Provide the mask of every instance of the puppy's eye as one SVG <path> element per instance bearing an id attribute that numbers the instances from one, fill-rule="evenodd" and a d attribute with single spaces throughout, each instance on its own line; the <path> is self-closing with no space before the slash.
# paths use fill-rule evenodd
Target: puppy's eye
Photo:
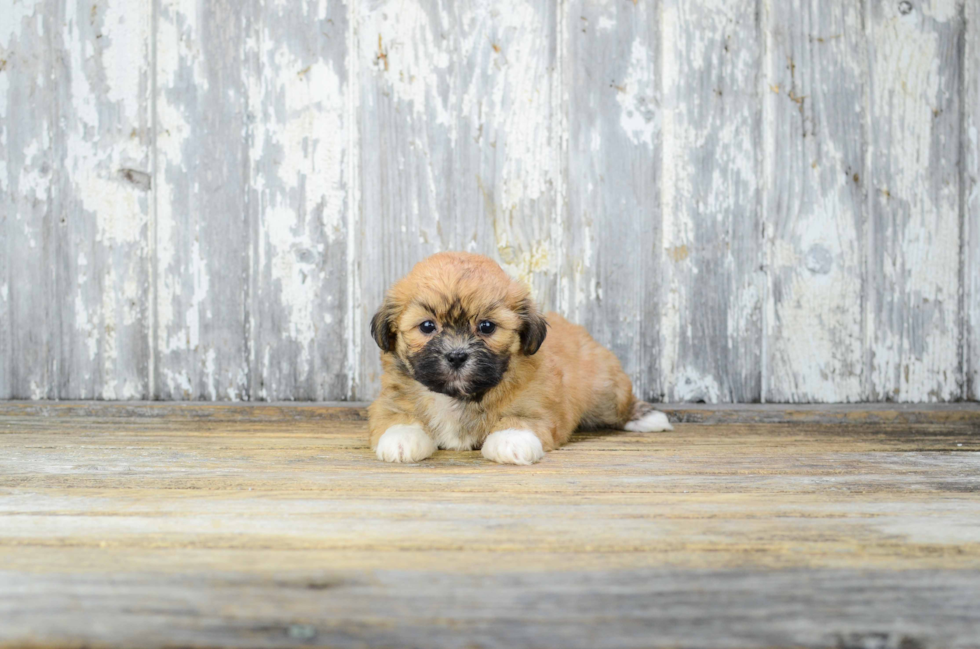
<path id="1" fill-rule="evenodd" d="M 430 334 L 434 332 L 436 328 L 436 326 L 434 322 L 427 320 L 420 324 L 419 327 L 420 331 L 425 334 Z"/>
<path id="2" fill-rule="evenodd" d="M 496 330 L 496 326 L 493 322 L 485 321 L 480 322 L 478 328 L 480 332 L 485 335 L 490 335 Z"/>

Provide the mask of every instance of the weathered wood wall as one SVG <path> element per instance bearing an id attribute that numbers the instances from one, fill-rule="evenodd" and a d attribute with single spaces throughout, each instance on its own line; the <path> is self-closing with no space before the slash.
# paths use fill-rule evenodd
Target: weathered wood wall
<path id="1" fill-rule="evenodd" d="M 494 2 L 435 0 L 246 0 L 0 0 L 0 398 L 125 399 L 366 399 L 376 393 L 379 363 L 366 326 L 387 285 L 432 251 L 462 249 L 487 253 L 531 284 L 540 302 L 586 325 L 617 352 L 645 398 L 674 401 L 941 401 L 980 398 L 980 0 L 509 0 Z"/>

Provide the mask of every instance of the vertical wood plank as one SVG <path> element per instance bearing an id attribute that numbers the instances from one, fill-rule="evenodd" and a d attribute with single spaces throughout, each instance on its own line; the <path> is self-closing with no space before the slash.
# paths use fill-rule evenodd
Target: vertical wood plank
<path id="1" fill-rule="evenodd" d="M 155 241 L 156 249 L 156 399 L 183 399 L 235 400 L 247 397 L 248 373 L 248 346 L 246 334 L 250 230 L 246 200 L 248 161 L 244 43 L 248 9 L 228 0 L 157 0 L 157 168 L 160 179 L 156 197 Z"/>
<path id="2" fill-rule="evenodd" d="M 449 87 L 454 83 L 454 61 L 457 55 L 454 26 L 448 3 L 411 1 L 404 2 L 358 3 L 357 72 L 360 78 L 360 205 L 357 228 L 356 262 L 359 266 L 360 330 L 352 333 L 360 337 L 358 377 L 352 387 L 352 398 L 371 398 L 376 394 L 379 378 L 378 349 L 367 331 L 372 313 L 381 305 L 385 289 L 425 256 L 453 246 L 441 229 L 441 221 L 448 219 L 451 209 L 451 180 L 454 176 L 451 146 L 451 120 L 455 122 L 455 102 Z"/>
<path id="3" fill-rule="evenodd" d="M 565 17 L 566 45 L 565 89 L 568 94 L 568 213 L 565 229 L 565 257 L 562 304 L 571 320 L 585 326 L 596 339 L 613 350 L 634 382 L 634 392 L 648 400 L 662 399 L 659 356 L 660 336 L 658 299 L 662 258 L 660 194 L 661 112 L 659 53 L 659 2 L 571 1 Z"/>
<path id="4" fill-rule="evenodd" d="M 346 52 L 348 25 L 345 4 L 312 0 L 286 4 L 257 0 L 248 32 L 247 53 L 249 71 L 248 113 L 251 175 L 249 193 L 252 245 L 250 308 L 250 398 L 262 400 L 336 400 L 346 397 L 346 266 L 346 240 L 348 137 Z"/>
<path id="5" fill-rule="evenodd" d="M 872 172 L 870 192 L 869 291 L 868 325 L 870 334 L 872 400 L 931 401 L 956 399 L 963 394 L 959 340 L 960 258 L 960 179 L 959 175 L 961 63 L 963 28 L 962 3 L 949 0 L 910 2 L 873 0 L 870 5 L 871 53 L 871 110 Z"/>
<path id="6" fill-rule="evenodd" d="M 965 398 L 980 401 L 980 2 L 965 2 L 966 32 L 964 66 L 963 129 L 961 133 L 963 161 L 962 214 L 963 221 L 961 245 L 964 254 L 962 259 L 964 279 L 963 300 L 965 311 L 962 315 L 964 358 L 963 363 L 966 373 L 966 385 Z"/>
<path id="7" fill-rule="evenodd" d="M 765 288 L 762 238 L 763 222 L 760 212 L 761 100 L 759 93 L 762 47 L 758 5 L 754 0 L 739 0 L 735 2 L 664 0 L 661 29 L 664 94 L 663 133 L 663 276 L 662 363 L 667 401 L 758 401 L 761 397 L 762 308 Z"/>
<path id="8" fill-rule="evenodd" d="M 96 2 L 67 2 L 62 29 L 66 70 L 57 76 L 70 86 L 58 113 L 65 130 L 64 177 L 59 186 L 63 203 L 59 230 L 62 240 L 56 261 L 59 274 L 58 297 L 63 321 L 58 393 L 60 398 L 145 399 L 148 395 L 149 344 L 147 335 L 148 313 L 148 223 L 152 197 L 151 156 L 151 3 L 100 0 Z"/>
<path id="9" fill-rule="evenodd" d="M 863 17 L 860 3 L 793 0 L 770 3 L 767 19 L 766 144 L 765 167 L 769 286 L 766 325 L 767 346 L 765 400 L 777 402 L 834 402 L 864 399 L 863 267 L 862 242 L 865 220 L 865 105 L 867 54 Z"/>
<path id="10" fill-rule="evenodd" d="M 60 21 L 49 12 L 49 3 L 40 0 L 16 4 L 0 13 L 0 182 L 0 223 L 2 227 L 0 275 L 0 398 L 55 398 L 60 340 L 55 273 L 51 263 L 57 253 L 54 249 L 57 217 L 55 187 L 61 174 L 55 141 L 59 135 L 57 110 L 60 86 L 53 78 L 57 57 L 53 46 L 61 39 Z"/>
<path id="11" fill-rule="evenodd" d="M 553 307 L 561 246 L 555 206 L 560 169 L 553 83 L 556 63 L 555 4 L 541 0 L 512 0 L 492 5 L 411 0 L 358 4 L 357 66 L 360 86 L 359 208 L 355 246 L 360 300 L 356 321 L 361 322 L 358 374 L 351 397 L 365 399 L 377 394 L 380 355 L 366 328 L 373 311 L 380 306 L 385 289 L 427 255 L 441 250 L 460 249 L 491 255 L 514 275 L 528 281 L 545 308 Z"/>
<path id="12" fill-rule="evenodd" d="M 545 309 L 558 308 L 558 278 L 563 250 L 558 193 L 563 171 L 560 139 L 563 135 L 557 43 L 558 3 L 546 0 L 507 0 L 496 3 L 453 3 L 453 31 L 459 36 L 451 98 L 454 103 L 454 121 L 449 143 L 454 153 L 455 176 L 448 187 L 452 197 L 451 210 L 440 226 L 447 235 L 450 248 L 479 252 L 495 258 L 508 272 L 529 285 L 537 302 Z"/>
<path id="13" fill-rule="evenodd" d="M 6 17 L 1 94 L 4 98 L 5 181 L 0 181 L 11 194 L 4 227 L 7 278 L 0 289 L 0 301 L 11 310 L 0 318 L 6 324 L 7 387 L 0 387 L 0 395 L 20 397 L 122 399 L 147 398 L 147 222 L 150 209 L 150 5 L 101 0 L 93 2 L 19 4 Z"/>

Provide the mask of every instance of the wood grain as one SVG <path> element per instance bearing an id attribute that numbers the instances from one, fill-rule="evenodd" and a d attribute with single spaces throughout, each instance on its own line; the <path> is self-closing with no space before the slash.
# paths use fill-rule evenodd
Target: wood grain
<path id="1" fill-rule="evenodd" d="M 348 176 L 350 124 L 347 69 L 348 27 L 346 7 L 338 3 L 302 2 L 276 3 L 257 0 L 247 28 L 246 63 L 248 68 L 249 204 L 251 259 L 248 271 L 249 283 L 249 398 L 259 400 L 318 400 L 345 395 L 347 388 L 347 339 L 353 334 L 348 330 L 347 259 Z"/>
<path id="2" fill-rule="evenodd" d="M 661 245 L 660 166 L 662 106 L 659 51 L 660 3 L 571 2 L 565 13 L 565 44 L 564 85 L 568 94 L 567 212 L 561 306 L 571 320 L 586 327 L 596 339 L 613 350 L 632 379 L 637 396 L 657 402 L 663 399 L 662 370 L 659 357 L 660 335 Z"/>
<path id="3" fill-rule="evenodd" d="M 663 316 L 661 324 L 661 364 L 667 400 L 722 402 L 758 401 L 761 397 L 762 310 L 765 288 L 760 201 L 761 124 L 759 84 L 763 44 L 757 1 L 743 0 L 733 3 L 664 1 L 661 26 L 664 94 L 662 211 L 663 215 Z"/>
<path id="4" fill-rule="evenodd" d="M 124 405 L 10 403 L 0 411 L 0 646 L 427 646 L 790 647 L 871 646 L 971 647 L 980 629 L 976 605 L 980 580 L 980 536 L 973 522 L 980 513 L 980 413 L 975 406 L 944 407 L 945 422 L 810 423 L 682 424 L 665 434 L 587 433 L 531 468 L 489 464 L 477 453 L 440 452 L 419 466 L 384 465 L 365 446 L 366 422 L 328 418 L 332 408 L 145 404 L 162 416 L 131 416 Z"/>
<path id="5" fill-rule="evenodd" d="M 963 131 L 961 135 L 963 145 L 962 214 L 961 243 L 964 284 L 963 289 L 962 342 L 963 358 L 962 363 L 966 374 L 964 398 L 980 401 L 980 6 L 974 2 L 966 2 L 964 6 L 966 29 L 964 48 L 964 64 Z"/>
<path id="6" fill-rule="evenodd" d="M 153 399 L 242 399 L 248 397 L 249 347 L 247 336 L 250 242 L 247 197 L 248 142 L 246 136 L 247 79 L 244 66 L 247 10 L 225 0 L 159 0 L 156 43 L 156 167 L 158 176 L 154 225 L 155 269 L 155 366 Z"/>
<path id="7" fill-rule="evenodd" d="M 0 352 L 0 398 L 56 398 L 60 379 L 58 365 L 61 354 L 57 304 L 57 281 L 51 264 L 56 256 L 57 219 L 56 188 L 62 173 L 58 164 L 56 114 L 58 86 L 49 82 L 59 53 L 48 38 L 57 23 L 56 18 L 40 1 L 4 14 L 0 42 L 3 70 L 0 74 L 0 148 L 2 159 L 0 186 L 3 260 L 0 264 Z"/>
<path id="8" fill-rule="evenodd" d="M 828 3 L 803 1 L 772 3 L 767 20 L 767 73 L 765 94 L 766 130 L 765 178 L 774 180 L 765 187 L 769 280 L 766 323 L 765 400 L 776 402 L 837 402 L 867 399 L 863 311 L 861 307 L 865 295 L 863 234 L 866 220 L 865 135 L 866 43 L 861 6 L 855 3 Z"/>
<path id="9" fill-rule="evenodd" d="M 131 7 L 120 1 L 86 4 L 18 3 L 0 29 L 0 123 L 0 199 L 4 253 L 0 281 L 0 398 L 64 398 L 136 399 L 148 397 L 147 286 L 148 282 L 147 225 L 150 209 L 150 6 L 145 3 Z"/>
<path id="10" fill-rule="evenodd" d="M 960 230 L 960 101 L 963 22 L 961 3 L 943 1 L 906 3 L 879 0 L 869 4 L 871 111 L 870 235 L 866 257 L 869 268 L 868 324 L 871 361 L 871 400 L 926 401 L 954 399 L 962 384 L 959 333 L 960 264 L 957 244 Z"/>
<path id="11" fill-rule="evenodd" d="M 149 397 L 148 374 L 150 352 L 148 335 L 149 285 L 148 224 L 152 201 L 151 156 L 151 4 L 114 2 L 64 4 L 63 55 L 54 71 L 56 80 L 71 87 L 57 102 L 57 120 L 64 125 L 63 174 L 55 192 L 61 202 L 55 254 L 49 261 L 57 276 L 54 313 L 59 313 L 61 345 L 59 398 L 137 399 Z"/>

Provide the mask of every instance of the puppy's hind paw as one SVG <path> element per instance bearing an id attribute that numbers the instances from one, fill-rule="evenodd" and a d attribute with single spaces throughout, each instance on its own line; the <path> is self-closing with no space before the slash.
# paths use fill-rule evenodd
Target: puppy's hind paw
<path id="1" fill-rule="evenodd" d="M 389 427 L 378 441 L 376 452 L 378 459 L 386 462 L 415 463 L 430 457 L 436 450 L 435 443 L 423 429 L 418 424 L 406 425 L 402 424 Z"/>
<path id="2" fill-rule="evenodd" d="M 630 421 L 625 424 L 624 429 L 628 431 L 637 432 L 660 432 L 674 430 L 665 413 L 655 410 L 650 410 L 638 418 Z"/>
<path id="3" fill-rule="evenodd" d="M 544 457 L 545 453 L 540 439 L 531 430 L 515 429 L 506 429 L 489 434 L 482 446 L 482 455 L 486 458 L 498 463 L 522 465 L 529 465 L 537 462 Z"/>

